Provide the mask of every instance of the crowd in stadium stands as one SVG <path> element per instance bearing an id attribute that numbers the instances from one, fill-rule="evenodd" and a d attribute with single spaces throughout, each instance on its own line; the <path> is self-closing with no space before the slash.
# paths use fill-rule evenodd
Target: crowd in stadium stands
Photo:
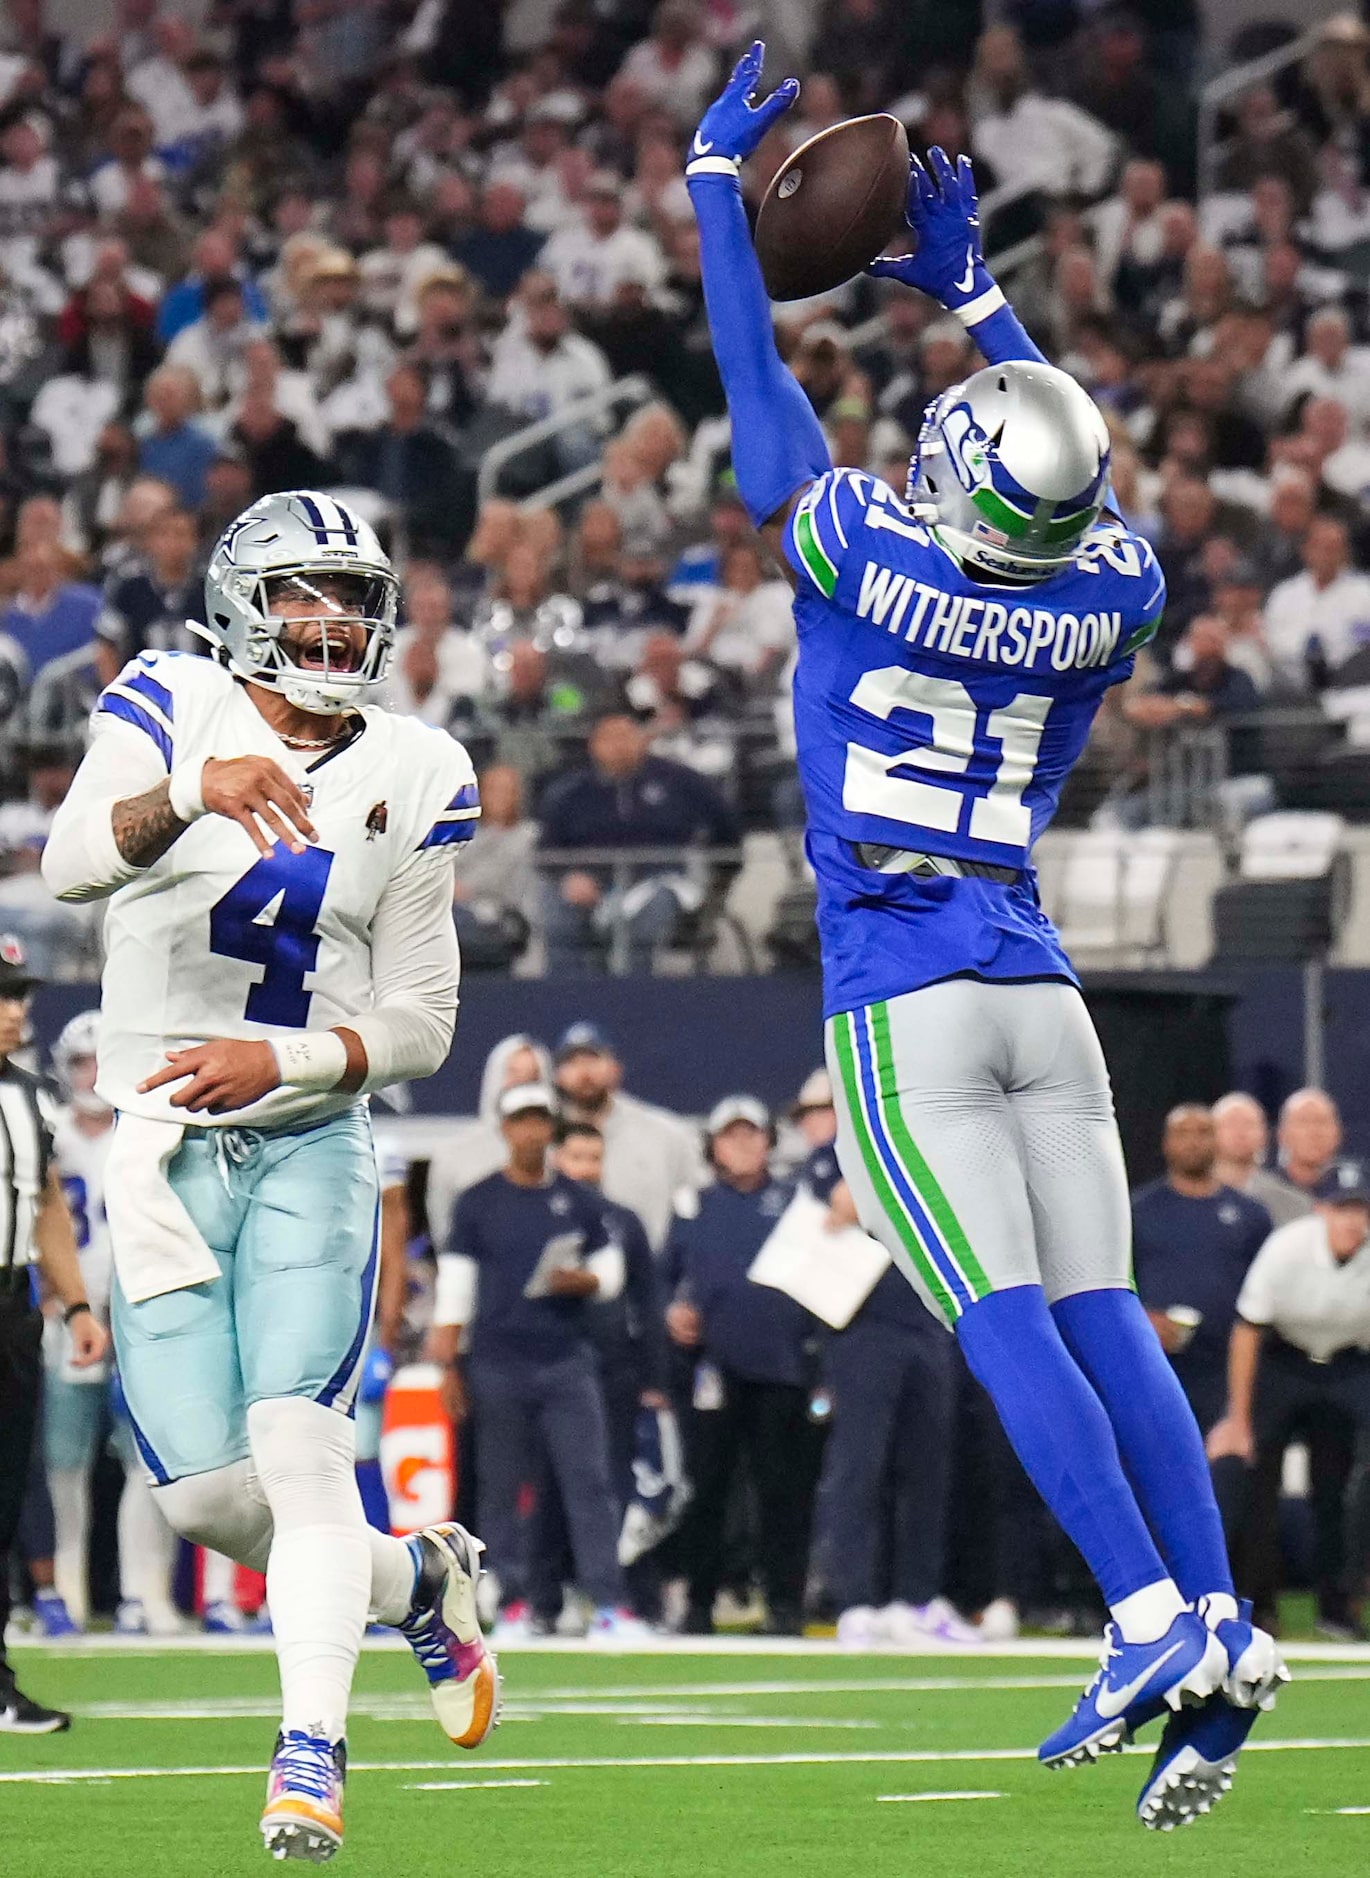
<path id="1" fill-rule="evenodd" d="M 453 1490 L 432 1480 L 444 1417 L 457 1428 L 456 1513 L 483 1536 L 496 1638 L 583 1633 L 598 1611 L 619 1610 L 609 1633 L 619 1640 L 644 1623 L 701 1635 L 726 1626 L 792 1634 L 828 1622 L 849 1646 L 1000 1643 L 1024 1626 L 1091 1635 L 1103 1616 L 1082 1565 L 1039 1503 L 955 1344 L 888 1261 L 871 1266 L 840 1330 L 748 1272 L 779 1223 L 808 1207 L 811 1234 L 852 1228 L 855 1214 L 834 1153 L 835 1112 L 826 1071 L 815 1070 L 780 1117 L 746 1093 L 722 1098 L 701 1126 L 632 1096 L 614 1040 L 582 1021 L 549 1047 L 517 1032 L 490 1052 L 477 1117 L 445 1125 L 421 1167 L 384 1151 L 380 1305 L 357 1414 L 358 1474 L 369 1516 L 384 1528 L 391 1517 L 378 1463 L 386 1389 L 421 1410 L 393 1415 L 384 1451 L 396 1518 L 421 1473 L 428 1519 L 450 1511 Z M 1304 1088 L 1285 1100 L 1272 1144 L 1263 1111 L 1247 1094 L 1175 1109 L 1165 1121 L 1164 1174 L 1133 1197 L 1136 1285 L 1207 1439 L 1240 1585 L 1274 1624 L 1282 1589 L 1311 1588 L 1320 1635 L 1361 1638 L 1370 1565 L 1370 1167 L 1342 1159 L 1338 1111 L 1323 1091 Z M 209 1629 L 246 1628 L 262 1595 L 210 1555 L 198 1607 L 184 1580 L 173 1608 L 173 1544 L 155 1511 L 121 1476 L 134 1463 L 120 1428 L 88 1481 L 109 1423 L 74 1448 L 50 1406 L 46 1448 L 52 1512 L 37 1471 L 21 1536 L 36 1625 L 51 1633 L 116 1612 L 121 1629 L 178 1630 L 197 1607 Z M 1229 1364 L 1240 1346 L 1251 1355 L 1244 1395 Z"/>
<path id="2" fill-rule="evenodd" d="M 47 902 L 33 864 L 98 686 L 148 646 L 194 650 L 203 563 L 219 530 L 256 495 L 304 485 L 341 490 L 379 524 L 404 574 L 405 610 L 389 701 L 461 736 L 492 775 L 490 820 L 460 914 L 477 963 L 509 965 L 535 929 L 558 964 L 639 961 L 698 918 L 731 866 L 569 865 L 567 848 L 706 846 L 728 856 L 749 829 L 799 826 L 786 717 L 793 634 L 786 585 L 750 530 L 731 484 L 726 417 L 703 310 L 696 232 L 680 170 L 685 138 L 755 19 L 738 0 L 587 0 L 473 7 L 464 0 L 216 0 L 196 27 L 150 0 L 117 0 L 113 28 L 84 40 L 50 31 L 41 0 L 9 0 L 0 29 L 0 788 L 0 908 L 46 969 L 77 977 L 95 956 L 87 922 Z M 1332 20 L 1313 49 L 1233 100 L 1199 162 L 1195 89 L 1202 63 L 1196 0 L 1095 7 L 967 0 L 799 0 L 763 9 L 774 68 L 803 72 L 804 94 L 747 170 L 751 203 L 797 142 L 854 111 L 892 108 L 919 149 L 935 141 L 975 157 L 989 252 L 1033 335 L 1091 389 L 1109 417 L 1117 506 L 1156 545 L 1171 595 L 1159 638 L 1108 702 L 1061 812 L 1134 826 L 1157 811 L 1146 784 L 1161 739 L 1226 733 L 1224 771 L 1268 776 L 1266 802 L 1302 805 L 1260 723 L 1294 711 L 1354 759 L 1370 729 L 1370 29 L 1352 12 Z M 827 429 L 835 460 L 902 481 L 924 404 L 974 363 L 964 331 L 919 295 L 861 278 L 821 301 L 776 308 L 780 341 Z M 1254 53 L 1293 35 L 1296 20 L 1231 51 Z M 501 450 L 532 423 L 573 415 Z"/>

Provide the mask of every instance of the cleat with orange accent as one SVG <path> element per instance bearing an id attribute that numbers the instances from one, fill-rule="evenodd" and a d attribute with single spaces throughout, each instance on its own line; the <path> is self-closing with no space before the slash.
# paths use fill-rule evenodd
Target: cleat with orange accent
<path id="1" fill-rule="evenodd" d="M 428 1679 L 432 1704 L 440 1726 L 453 1744 L 470 1749 L 481 1745 L 499 1720 L 500 1680 L 495 1658 L 483 1635 L 476 1610 L 476 1587 L 480 1577 L 481 1543 L 456 1522 L 449 1522 L 424 1529 L 409 1542 L 420 1558 L 413 1607 L 399 1629 L 409 1642 Z"/>
<path id="2" fill-rule="evenodd" d="M 260 1824 L 266 1849 L 277 1860 L 291 1859 L 320 1864 L 330 1861 L 340 1849 L 343 1837 L 342 1800 L 346 1769 L 345 1742 L 332 1743 L 325 1735 L 292 1730 L 279 1733 L 269 1776 L 267 1799 Z"/>

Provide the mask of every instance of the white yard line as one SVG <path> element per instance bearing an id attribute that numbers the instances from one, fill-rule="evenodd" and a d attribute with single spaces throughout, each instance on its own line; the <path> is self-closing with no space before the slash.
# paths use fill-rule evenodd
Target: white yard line
<path id="1" fill-rule="evenodd" d="M 502 1712 L 504 1722 L 528 1722 L 564 1718 L 643 1722 L 650 1725 L 828 1726 L 842 1728 L 881 1726 L 878 1720 L 752 1717 L 701 1705 L 701 1698 L 753 1698 L 782 1696 L 856 1694 L 867 1695 L 996 1693 L 1079 1688 L 1078 1673 L 1029 1676 L 774 1681 L 676 1685 L 659 1690 L 661 1701 L 643 1700 L 654 1692 L 654 1685 L 628 1685 L 602 1690 L 554 1689 L 513 1696 Z M 72 1712 L 82 1719 L 148 1722 L 275 1718 L 280 1703 L 265 1696 L 139 1703 L 115 1700 L 72 1705 Z M 398 1694 L 354 1697 L 352 1715 L 379 1722 L 425 1722 L 431 1713 L 426 1696 Z M 1369 1666 L 1307 1666 L 1296 1679 L 1300 1683 L 1370 1682 Z M 676 1708 L 676 1698 L 689 1704 Z"/>
<path id="2" fill-rule="evenodd" d="M 506 1780 L 477 1780 L 406 1783 L 405 1790 L 427 1792 L 461 1792 L 477 1790 L 542 1788 L 551 1784 L 543 1780 L 514 1778 Z"/>
<path id="3" fill-rule="evenodd" d="M 1102 1639 L 1026 1639 L 991 1646 L 930 1643 L 918 1649 L 883 1647 L 855 1652 L 824 1638 L 789 1640 L 746 1636 L 702 1638 L 654 1636 L 644 1641 L 593 1644 L 574 1639 L 533 1639 L 499 1645 L 501 1656 L 547 1655 L 610 1658 L 620 1663 L 636 1658 L 684 1656 L 736 1658 L 769 1657 L 795 1660 L 966 1661 L 1015 1661 L 1052 1660 L 1097 1662 Z M 128 1638 L 105 1632 L 56 1641 L 16 1634 L 12 1629 L 8 1639 L 11 1648 L 56 1657 L 76 1655 L 274 1655 L 271 1637 L 209 1637 L 193 1634 L 180 1638 Z M 1283 1655 L 1290 1662 L 1370 1664 L 1370 1644 L 1309 1643 L 1283 1644 Z M 363 1644 L 363 1653 L 406 1652 L 408 1646 L 397 1636 L 368 1637 Z"/>
<path id="4" fill-rule="evenodd" d="M 986 1762 L 1035 1762 L 1037 1750 L 1031 1747 L 985 1749 L 774 1753 L 770 1754 L 514 1758 L 482 1761 L 488 1772 L 538 1773 L 548 1771 L 587 1770 L 733 1768 L 850 1765 L 926 1765 Z M 177 1767 L 41 1769 L 0 1772 L 0 1784 L 41 1785 L 143 1779 L 262 1776 L 260 1763 L 245 1765 L 190 1765 Z M 1243 1751 L 1247 1753 L 1321 1752 L 1370 1749 L 1370 1737 L 1250 1741 Z M 389 1761 L 350 1761 L 350 1773 L 451 1772 L 451 1760 Z M 1152 1746 L 1138 1745 L 1124 1752 L 1143 1755 L 1153 1753 Z"/>
<path id="5" fill-rule="evenodd" d="M 877 1803 L 920 1803 L 995 1800 L 1009 1797 L 1004 1792 L 992 1790 L 937 1791 L 906 1794 L 886 1794 L 876 1796 Z"/>

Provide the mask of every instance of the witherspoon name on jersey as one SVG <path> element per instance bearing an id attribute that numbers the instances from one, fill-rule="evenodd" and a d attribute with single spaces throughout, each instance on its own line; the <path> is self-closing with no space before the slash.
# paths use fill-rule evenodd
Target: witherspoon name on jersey
<path id="1" fill-rule="evenodd" d="M 1112 662 L 1123 636 L 1122 610 L 1076 614 L 1007 603 L 974 595 L 949 593 L 875 561 L 865 563 L 855 612 L 910 645 L 991 665 L 1020 667 L 1026 670 L 1102 667 Z"/>

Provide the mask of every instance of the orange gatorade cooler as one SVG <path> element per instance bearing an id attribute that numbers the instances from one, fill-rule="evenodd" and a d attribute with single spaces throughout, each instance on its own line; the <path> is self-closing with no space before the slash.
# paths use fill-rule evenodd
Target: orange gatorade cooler
<path id="1" fill-rule="evenodd" d="M 396 1370 L 389 1384 L 383 1408 L 380 1460 L 393 1534 L 401 1537 L 451 1517 L 455 1499 L 456 1461 L 453 1428 L 443 1408 L 440 1392 L 441 1370 L 434 1364 L 411 1364 Z"/>

